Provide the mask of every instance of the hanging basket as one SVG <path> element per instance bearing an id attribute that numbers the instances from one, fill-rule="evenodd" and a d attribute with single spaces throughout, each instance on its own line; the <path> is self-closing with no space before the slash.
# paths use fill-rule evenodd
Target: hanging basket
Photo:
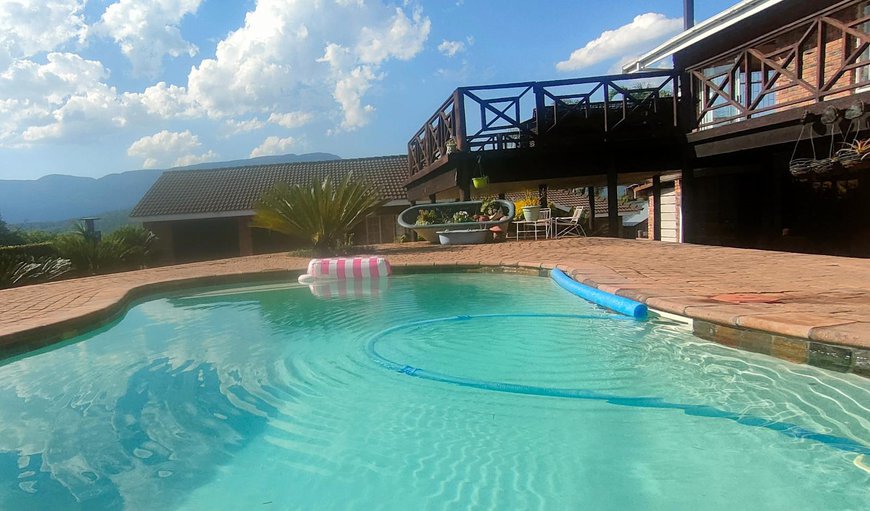
<path id="1" fill-rule="evenodd" d="M 476 177 L 472 178 L 473 185 L 475 189 L 480 189 L 485 188 L 489 185 L 489 180 L 488 176 L 484 176 L 480 177 Z"/>

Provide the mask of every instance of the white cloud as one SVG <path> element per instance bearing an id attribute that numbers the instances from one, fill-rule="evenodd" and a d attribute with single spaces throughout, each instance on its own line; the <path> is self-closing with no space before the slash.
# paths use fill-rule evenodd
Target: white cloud
<path id="1" fill-rule="evenodd" d="M 663 39 L 678 32 L 682 27 L 682 21 L 678 18 L 667 18 L 664 14 L 654 13 L 645 13 L 635 17 L 632 22 L 613 30 L 605 31 L 597 38 L 589 42 L 583 47 L 573 51 L 568 59 L 557 63 L 556 68 L 560 71 L 575 71 L 615 57 L 622 57 L 652 43 Z"/>
<path id="2" fill-rule="evenodd" d="M 357 129 L 369 122 L 375 109 L 369 96 L 374 84 L 385 77 L 383 66 L 390 60 L 410 60 L 422 50 L 432 23 L 410 1 L 397 8 L 390 0 L 325 0 L 314 2 L 299 0 L 258 0 L 245 18 L 244 25 L 218 42 L 214 56 L 191 68 L 186 85 L 160 81 L 140 91 L 119 91 L 109 84 L 109 70 L 99 61 L 85 59 L 69 51 L 51 51 L 83 41 L 89 31 L 82 17 L 83 0 L 0 0 L 0 63 L 0 147 L 20 147 L 48 140 L 74 143 L 95 140 L 131 126 L 157 131 L 172 121 L 209 118 L 235 133 L 259 130 L 268 123 L 287 128 L 301 127 L 315 119 L 333 123 L 332 132 Z M 113 0 L 94 29 L 115 38 L 138 70 L 151 72 L 159 68 L 163 56 L 193 52 L 193 47 L 181 37 L 178 20 L 196 11 L 203 0 L 155 0 L 148 2 Z M 202 156 L 204 151 L 192 151 L 169 158 L 140 154 L 144 159 L 170 163 L 185 156 Z M 144 141 L 136 150 L 144 150 Z"/>
<path id="3" fill-rule="evenodd" d="M 360 40 L 355 49 L 361 63 L 378 64 L 392 57 L 401 60 L 409 60 L 421 51 L 431 28 L 431 23 L 428 18 L 424 18 L 419 10 L 415 10 L 410 20 L 401 8 L 396 8 L 394 15 L 390 20 L 388 24 L 373 28 L 364 25 L 360 31 Z"/>
<path id="4" fill-rule="evenodd" d="M 261 156 L 281 154 L 285 154 L 288 150 L 297 145 L 297 140 L 292 137 L 280 138 L 276 136 L 270 136 L 264 140 L 262 144 L 251 151 L 250 156 L 252 158 Z"/>
<path id="5" fill-rule="evenodd" d="M 195 135 L 188 130 L 181 132 L 174 132 L 163 130 L 153 135 L 143 137 L 131 144 L 127 151 L 128 156 L 143 158 L 143 167 L 148 168 L 154 168 L 160 166 L 180 166 L 212 160 L 218 155 L 210 150 L 204 153 L 196 154 L 202 146 L 197 135 Z"/>
<path id="6" fill-rule="evenodd" d="M 46 55 L 47 63 L 41 64 L 25 59 L 17 59 L 0 76 L 0 145 L 17 146 L 48 140 L 61 141 L 84 141 L 98 138 L 106 132 L 126 125 L 129 106 L 117 91 L 104 83 L 109 73 L 100 62 L 83 59 L 75 54 L 54 52 Z"/>
<path id="7" fill-rule="evenodd" d="M 466 47 L 464 42 L 460 41 L 453 41 L 443 40 L 437 47 L 439 52 L 443 55 L 448 57 L 452 57 L 461 52 L 465 51 Z"/>
<path id="8" fill-rule="evenodd" d="M 126 93 L 125 96 L 134 102 L 140 103 L 148 113 L 162 119 L 173 118 L 194 118 L 203 116 L 205 112 L 203 108 L 190 97 L 184 87 L 173 85 L 168 85 L 164 82 L 159 82 L 154 85 L 145 89 L 142 93 Z"/>
<path id="9" fill-rule="evenodd" d="M 0 4 L 0 68 L 6 68 L 11 58 L 28 57 L 44 51 L 51 51 L 72 40 L 83 42 L 87 33 L 87 27 L 84 21 L 82 12 L 85 0 L 2 0 Z"/>
<path id="10" fill-rule="evenodd" d="M 256 118 L 245 120 L 237 120 L 229 119 L 224 122 L 231 134 L 235 134 L 254 131 L 264 128 L 266 124 L 262 121 Z"/>
<path id="11" fill-rule="evenodd" d="M 196 12 L 202 0 L 161 0 L 146 2 L 135 0 L 121 0 L 107 7 L 96 27 L 97 32 L 110 36 L 120 46 L 121 50 L 133 65 L 134 73 L 151 77 L 157 76 L 162 68 L 162 60 L 165 55 L 177 57 L 183 54 L 194 56 L 198 50 L 196 46 L 182 38 L 179 25 L 183 17 Z"/>
<path id="12" fill-rule="evenodd" d="M 290 129 L 297 128 L 309 123 L 314 119 L 314 115 L 309 112 L 295 111 L 297 112 L 279 113 L 273 113 L 269 116 L 268 121 L 269 123 L 278 125 Z"/>
<path id="13" fill-rule="evenodd" d="M 246 15 L 245 24 L 218 43 L 214 59 L 205 59 L 191 70 L 188 80 L 188 93 L 213 117 L 231 117 L 275 111 L 282 112 L 298 110 L 300 106 L 329 109 L 322 91 L 328 90 L 341 110 L 341 127 L 352 130 L 365 124 L 374 107 L 363 103 L 363 97 L 373 82 L 381 79 L 380 66 L 389 59 L 408 60 L 420 52 L 430 30 L 431 22 L 416 9 L 409 16 L 403 8 L 391 7 L 380 1 L 360 2 L 306 2 L 290 0 L 259 0 L 254 10 Z"/>

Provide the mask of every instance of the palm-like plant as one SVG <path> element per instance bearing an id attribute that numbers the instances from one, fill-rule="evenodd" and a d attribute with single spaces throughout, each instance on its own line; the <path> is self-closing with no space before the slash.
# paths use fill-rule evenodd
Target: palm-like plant
<path id="1" fill-rule="evenodd" d="M 101 239 L 97 239 L 81 224 L 76 224 L 73 232 L 60 236 L 55 240 L 54 245 L 58 253 L 71 261 L 73 267 L 80 272 L 93 273 L 104 271 L 139 268 L 145 264 L 153 252 L 153 248 L 156 238 L 153 233 L 140 227 L 131 226 L 123 227 Z"/>
<path id="2" fill-rule="evenodd" d="M 327 178 L 322 181 L 312 180 L 309 184 L 291 186 L 281 183 L 264 193 L 256 205 L 256 214 L 253 221 L 254 226 L 271 230 L 309 241 L 317 255 L 334 255 L 347 240 L 350 231 L 385 202 L 380 196 L 378 190 L 347 175 L 339 180 Z"/>

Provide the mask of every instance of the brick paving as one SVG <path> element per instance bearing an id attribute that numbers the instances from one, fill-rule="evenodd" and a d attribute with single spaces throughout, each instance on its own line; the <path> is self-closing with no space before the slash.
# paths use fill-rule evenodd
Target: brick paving
<path id="1" fill-rule="evenodd" d="M 599 238 L 575 238 L 556 240 L 520 241 L 471 246 L 439 246 L 422 243 L 377 246 L 376 251 L 389 257 L 394 266 L 470 265 L 560 267 L 578 281 L 646 303 L 652 308 L 719 325 L 759 330 L 774 334 L 867 350 L 870 346 L 870 260 L 680 244 Z M 156 268 L 123 273 L 82 278 L 0 291 L 0 347 L 33 340 L 37 337 L 63 338 L 95 321 L 121 309 L 129 299 L 155 285 L 182 285 L 191 279 L 239 277 L 305 269 L 308 259 L 271 254 Z"/>

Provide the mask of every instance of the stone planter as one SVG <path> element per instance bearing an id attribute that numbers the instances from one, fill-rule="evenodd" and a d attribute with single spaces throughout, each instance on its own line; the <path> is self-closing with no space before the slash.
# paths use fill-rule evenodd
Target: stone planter
<path id="1" fill-rule="evenodd" d="M 526 221 L 535 221 L 539 220 L 540 216 L 540 206 L 526 206 L 522 208 L 523 210 L 523 216 Z"/>
<path id="2" fill-rule="evenodd" d="M 464 230 L 452 230 L 438 231 L 439 242 L 443 245 L 454 245 L 477 244 L 485 243 L 490 232 L 489 229 L 468 229 Z"/>

